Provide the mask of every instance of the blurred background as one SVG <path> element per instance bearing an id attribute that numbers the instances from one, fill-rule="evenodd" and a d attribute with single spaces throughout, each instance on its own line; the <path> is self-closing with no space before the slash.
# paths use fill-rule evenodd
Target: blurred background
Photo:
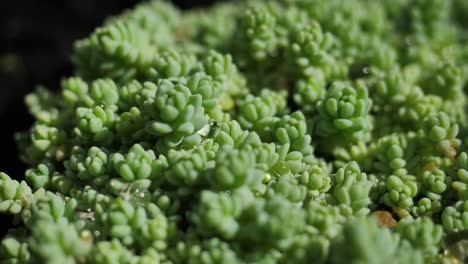
<path id="1" fill-rule="evenodd" d="M 0 1 L 0 127 L 0 170 L 8 174 L 13 178 L 19 179 L 23 177 L 25 168 L 18 158 L 18 154 L 13 137 L 15 132 L 28 129 L 32 122 L 23 102 L 24 96 L 40 85 L 44 86 L 52 90 L 58 90 L 61 78 L 72 74 L 73 69 L 70 60 L 74 40 L 86 37 L 110 15 L 118 14 L 125 9 L 130 8 L 140 1 L 134 0 L 15 0 L 13 1 Z M 172 2 L 183 9 L 206 6 L 215 1 L 201 0 L 181 0 Z"/>

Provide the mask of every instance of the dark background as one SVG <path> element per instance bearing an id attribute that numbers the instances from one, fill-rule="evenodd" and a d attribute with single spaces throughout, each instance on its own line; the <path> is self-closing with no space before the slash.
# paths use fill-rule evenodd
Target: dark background
<path id="1" fill-rule="evenodd" d="M 72 68 L 70 57 L 74 41 L 87 36 L 98 26 L 102 23 L 105 17 L 117 14 L 141 1 L 132 0 L 14 0 L 12 1 L 0 1 L 0 162 L 0 170 L 8 174 L 13 178 L 19 179 L 23 177 L 25 168 L 18 158 L 18 154 L 13 137 L 15 132 L 28 129 L 33 121 L 26 109 L 23 102 L 24 96 L 40 84 L 52 90 L 58 90 L 61 78 L 72 75 Z M 215 1 L 201 0 L 171 1 L 181 8 L 186 9 L 208 5 Z"/>

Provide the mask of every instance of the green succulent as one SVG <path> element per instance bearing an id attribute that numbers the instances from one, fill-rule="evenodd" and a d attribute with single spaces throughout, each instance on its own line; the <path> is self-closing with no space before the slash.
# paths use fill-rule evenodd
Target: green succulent
<path id="1" fill-rule="evenodd" d="M 0 244 L 0 263 L 63 263 L 198 264 L 385 263 L 467 263 L 466 235 L 468 224 L 468 173 L 466 99 L 468 72 L 467 24 L 463 17 L 468 7 L 464 0 L 405 0 L 383 1 L 353 0 L 246 0 L 182 10 L 166 0 L 148 0 L 107 19 L 87 37 L 75 43 L 71 57 L 75 72 L 61 81 L 58 93 L 41 86 L 25 97 L 25 104 L 33 119 L 30 129 L 15 135 L 20 158 L 24 163 L 24 175 L 0 173 L 0 213 L 10 215 L 5 223 L 11 223 Z"/>

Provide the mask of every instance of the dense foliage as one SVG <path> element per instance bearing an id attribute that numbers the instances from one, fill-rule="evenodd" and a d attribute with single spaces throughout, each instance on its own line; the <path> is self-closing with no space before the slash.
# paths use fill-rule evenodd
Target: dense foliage
<path id="1" fill-rule="evenodd" d="M 26 103 L 36 120 L 30 130 L 17 135 L 22 160 L 29 166 L 21 183 L 0 173 L 0 212 L 14 215 L 16 225 L 0 243 L 1 263 L 187 263 L 191 264 L 240 263 L 462 263 L 468 259 L 468 130 L 466 90 L 468 73 L 467 2 L 463 0 L 274 0 L 219 4 L 207 9 L 182 12 L 163 0 L 144 3 L 116 17 L 110 18 L 87 38 L 76 42 L 73 58 L 77 74 L 63 80 L 61 93 L 56 95 L 43 88 L 27 96 Z"/>

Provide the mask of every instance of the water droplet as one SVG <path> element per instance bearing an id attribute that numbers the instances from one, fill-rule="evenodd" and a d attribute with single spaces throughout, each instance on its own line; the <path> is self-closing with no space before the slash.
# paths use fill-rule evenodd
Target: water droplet
<path id="1" fill-rule="evenodd" d="M 151 195 L 148 190 L 139 188 L 137 189 L 131 193 L 131 200 L 136 203 L 139 204 L 143 204 L 149 202 L 151 198 Z"/>
<path id="2" fill-rule="evenodd" d="M 145 192 L 143 190 L 139 189 L 137 189 L 135 193 L 136 195 L 137 196 L 141 198 L 144 198 L 145 196 Z"/>
<path id="3" fill-rule="evenodd" d="M 366 75 L 370 73 L 370 71 L 369 67 L 364 67 L 362 70 L 362 72 Z"/>

